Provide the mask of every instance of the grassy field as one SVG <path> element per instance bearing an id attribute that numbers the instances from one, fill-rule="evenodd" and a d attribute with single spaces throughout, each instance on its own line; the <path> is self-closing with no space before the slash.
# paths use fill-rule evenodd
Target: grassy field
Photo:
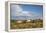
<path id="1" fill-rule="evenodd" d="M 43 26 L 43 20 L 38 19 L 36 20 L 32 20 L 28 22 L 25 22 L 28 20 L 22 20 L 22 22 L 20 23 L 16 22 L 19 20 L 11 20 L 10 24 L 10 28 L 13 29 L 23 29 L 34 28 L 42 28 Z"/>

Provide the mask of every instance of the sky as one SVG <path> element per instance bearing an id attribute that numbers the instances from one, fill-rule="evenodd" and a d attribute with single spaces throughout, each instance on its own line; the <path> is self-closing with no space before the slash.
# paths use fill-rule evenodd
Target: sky
<path id="1" fill-rule="evenodd" d="M 26 4 L 12 4 L 10 8 L 11 10 L 10 9 L 11 13 L 10 16 L 11 14 L 11 19 L 23 19 L 21 20 L 26 19 L 40 19 L 38 18 L 42 19 L 43 17 L 43 6 L 42 5 L 38 5 Z"/>

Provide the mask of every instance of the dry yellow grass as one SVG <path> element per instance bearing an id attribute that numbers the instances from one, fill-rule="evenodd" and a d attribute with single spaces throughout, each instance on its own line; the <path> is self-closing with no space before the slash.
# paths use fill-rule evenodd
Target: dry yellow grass
<path id="1" fill-rule="evenodd" d="M 21 29 L 32 28 L 42 28 L 43 26 L 43 22 L 41 21 L 39 21 L 37 22 L 38 21 L 34 22 L 35 21 L 31 22 L 33 21 L 27 22 L 26 21 L 23 23 L 24 22 L 20 23 L 16 23 L 16 21 L 14 22 L 12 21 L 10 25 L 11 27 L 11 29 Z"/>

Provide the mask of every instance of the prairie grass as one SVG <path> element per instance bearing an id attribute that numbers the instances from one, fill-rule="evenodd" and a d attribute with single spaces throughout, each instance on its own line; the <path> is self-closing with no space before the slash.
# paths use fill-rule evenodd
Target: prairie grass
<path id="1" fill-rule="evenodd" d="M 19 20 L 11 20 L 10 24 L 10 28 L 13 29 L 26 29 L 31 28 L 29 29 L 34 28 L 42 28 L 43 26 L 43 20 L 39 19 L 35 19 L 37 20 L 31 20 L 30 22 L 26 22 L 26 20 L 22 20 L 22 22 L 20 23 L 16 22 Z"/>

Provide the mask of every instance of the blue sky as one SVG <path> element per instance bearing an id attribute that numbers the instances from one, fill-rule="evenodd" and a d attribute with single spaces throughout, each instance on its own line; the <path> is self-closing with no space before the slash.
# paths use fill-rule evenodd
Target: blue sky
<path id="1" fill-rule="evenodd" d="M 39 5 L 23 5 L 21 6 L 25 12 L 26 11 L 32 12 L 31 11 L 36 13 L 34 14 L 40 14 L 40 16 L 43 12 L 43 8 L 41 4 L 41 6 Z"/>
<path id="2" fill-rule="evenodd" d="M 37 18 L 41 18 L 42 19 L 43 18 L 43 6 L 42 5 L 31 5 L 31 4 L 11 5 L 11 19 L 16 19 L 17 18 L 17 19 L 23 19 L 25 16 L 29 16 L 27 19 L 37 19 Z M 18 18 L 18 16 L 20 17 Z M 17 16 L 17 17 L 16 17 Z M 25 19 L 26 19 L 26 18 Z"/>

